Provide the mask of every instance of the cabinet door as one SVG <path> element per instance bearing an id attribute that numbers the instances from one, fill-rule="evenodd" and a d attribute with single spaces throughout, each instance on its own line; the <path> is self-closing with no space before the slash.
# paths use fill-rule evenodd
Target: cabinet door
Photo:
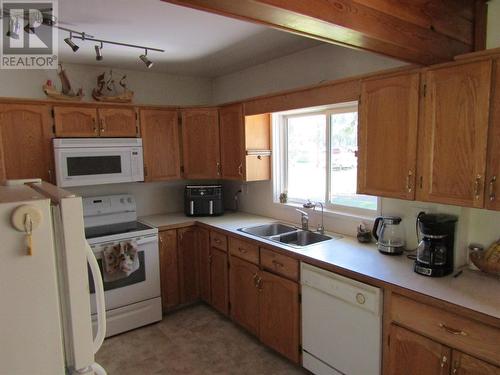
<path id="1" fill-rule="evenodd" d="M 178 256 L 180 289 L 180 300 L 181 304 L 185 304 L 195 302 L 199 297 L 198 276 L 197 231 L 196 227 L 190 227 L 186 228 L 178 229 Z"/>
<path id="2" fill-rule="evenodd" d="M 391 324 L 390 328 L 389 357 L 389 369 L 387 373 L 390 375 L 420 375 L 424 374 L 429 375 L 448 375 L 450 370 L 451 353 L 450 349 L 434 341 L 395 325 Z"/>
<path id="3" fill-rule="evenodd" d="M 219 134 L 218 113 L 217 109 L 192 109 L 192 110 L 182 110 L 182 135 L 184 174 L 185 178 L 201 179 L 220 178 L 221 174 L 219 139 Z"/>
<path id="4" fill-rule="evenodd" d="M 101 137 L 138 137 L 138 131 L 136 113 L 134 108 L 98 108 L 99 122 L 99 132 Z"/>
<path id="5" fill-rule="evenodd" d="M 178 114 L 176 110 L 140 110 L 141 134 L 143 142 L 145 173 L 145 181 L 163 181 L 167 180 L 180 179 L 180 163 L 179 140 Z"/>
<path id="6" fill-rule="evenodd" d="M 99 135 L 99 131 L 97 123 L 97 109 L 89 107 L 79 107 L 63 106 L 59 107 L 55 106 L 54 108 L 55 132 L 57 137 L 96 137 Z"/>
<path id="7" fill-rule="evenodd" d="M 52 136 L 52 127 L 49 107 L 45 105 L 0 104 L 0 180 L 9 179 L 41 178 L 46 181 L 54 182 Z"/>
<path id="8" fill-rule="evenodd" d="M 261 273 L 261 280 L 259 284 L 260 302 L 259 316 L 260 318 L 260 339 L 266 345 L 274 349 L 295 363 L 299 363 L 299 347 L 300 343 L 299 330 L 300 315 L 299 296 L 299 284 L 265 271 Z"/>
<path id="9" fill-rule="evenodd" d="M 245 134 L 243 108 L 243 104 L 237 104 L 221 108 L 219 112 L 221 152 L 222 178 L 233 180 L 244 180 L 245 162 Z"/>
<path id="10" fill-rule="evenodd" d="M 405 199 L 414 199 L 417 146 L 418 111 L 419 105 L 419 73 L 413 73 L 399 76 L 362 81 L 361 98 L 359 112 L 358 151 L 358 193 Z"/>
<path id="11" fill-rule="evenodd" d="M 419 181 L 417 193 L 417 200 L 473 207 L 484 207 L 484 180 L 485 174 L 491 70 L 491 61 L 482 61 L 453 66 L 431 69 L 425 75 L 426 95 L 424 101 L 424 113 L 419 142 Z"/>
<path id="12" fill-rule="evenodd" d="M 230 255 L 230 267 L 229 271 L 230 277 L 229 283 L 230 297 L 230 305 L 231 303 L 230 314 L 232 319 L 253 334 L 258 336 L 259 328 L 259 293 L 257 287 L 257 282 L 259 267 L 255 265 Z"/>
<path id="13" fill-rule="evenodd" d="M 163 311 L 165 312 L 175 307 L 180 304 L 179 291 L 178 264 L 177 249 L 177 232 L 175 229 L 159 232 L 160 252 L 160 266 L 161 286 Z"/>
<path id="14" fill-rule="evenodd" d="M 200 298 L 207 303 L 211 303 L 211 288 L 210 267 L 211 269 L 210 260 L 210 243 L 209 230 L 202 228 L 198 228 L 198 243 L 199 265 L 199 278 Z"/>
<path id="15" fill-rule="evenodd" d="M 500 210 L 500 193 L 498 189 L 500 176 L 500 90 L 500 58 L 494 61 L 493 71 L 494 73 L 493 77 L 492 98 L 490 102 L 491 107 L 490 114 L 491 117 L 489 125 L 488 144 L 487 172 L 486 173 L 486 189 L 485 204 L 486 208 L 494 210 Z"/>
<path id="16" fill-rule="evenodd" d="M 473 357 L 455 350 L 454 350 L 452 354 L 452 375 L 500 375 L 500 367 L 495 366 Z"/>
<path id="17" fill-rule="evenodd" d="M 219 250 L 215 248 L 211 248 L 210 261 L 211 294 L 211 305 L 220 312 L 226 315 L 228 314 L 228 257 L 226 252 Z"/>

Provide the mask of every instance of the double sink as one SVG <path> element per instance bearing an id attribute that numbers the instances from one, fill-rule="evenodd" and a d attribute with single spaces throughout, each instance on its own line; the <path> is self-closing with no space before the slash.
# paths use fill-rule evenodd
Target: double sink
<path id="1" fill-rule="evenodd" d="M 262 225 L 250 227 L 240 228 L 238 230 L 245 233 L 294 247 L 301 248 L 314 244 L 330 240 L 342 238 L 339 235 L 334 237 L 311 231 L 299 229 L 293 226 L 280 223 L 272 223 L 270 224 Z"/>

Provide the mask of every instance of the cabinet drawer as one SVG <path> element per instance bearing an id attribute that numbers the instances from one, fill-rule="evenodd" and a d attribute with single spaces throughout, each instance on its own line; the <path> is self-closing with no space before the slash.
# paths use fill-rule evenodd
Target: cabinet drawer
<path id="1" fill-rule="evenodd" d="M 259 251 L 258 246 L 245 241 L 230 237 L 229 240 L 229 250 L 230 254 L 255 264 L 259 264 Z"/>
<path id="2" fill-rule="evenodd" d="M 227 240 L 227 236 L 224 235 L 218 232 L 212 231 L 210 233 L 210 241 L 211 247 L 213 247 L 227 252 L 227 246 L 228 248 Z"/>
<path id="3" fill-rule="evenodd" d="M 260 253 L 261 265 L 265 268 L 274 272 L 281 275 L 294 280 L 298 280 L 299 276 L 299 262 L 295 259 L 275 252 L 265 248 L 261 248 Z"/>
<path id="4" fill-rule="evenodd" d="M 500 336 L 500 330 L 494 327 L 457 315 L 442 309 L 423 304 L 401 296 L 393 294 L 391 306 L 391 315 L 393 321 L 449 346 L 494 363 L 500 364 L 500 352 L 499 348 Z"/>

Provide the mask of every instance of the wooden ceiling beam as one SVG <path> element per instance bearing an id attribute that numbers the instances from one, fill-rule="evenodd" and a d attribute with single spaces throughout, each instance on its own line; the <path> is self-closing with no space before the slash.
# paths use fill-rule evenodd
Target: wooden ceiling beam
<path id="1" fill-rule="evenodd" d="M 473 51 L 486 30 L 476 27 L 475 21 L 479 2 L 484 4 L 484 0 L 304 0 L 162 0 L 167 2 L 257 23 L 312 38 L 357 49 L 366 50 L 417 64 L 428 65 L 452 60 L 454 56 Z"/>

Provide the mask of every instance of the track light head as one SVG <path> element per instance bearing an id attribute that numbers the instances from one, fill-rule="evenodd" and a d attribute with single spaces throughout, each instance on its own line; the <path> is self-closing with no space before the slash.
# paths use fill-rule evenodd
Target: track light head
<path id="1" fill-rule="evenodd" d="M 95 45 L 96 59 L 97 61 L 101 61 L 103 60 L 102 49 L 102 42 L 101 45 Z"/>
<path id="2" fill-rule="evenodd" d="M 71 36 L 69 37 L 64 39 L 65 42 L 73 51 L 74 52 L 78 51 L 79 47 L 79 46 L 74 43 L 71 38 Z"/>
<path id="3" fill-rule="evenodd" d="M 143 61 L 147 68 L 151 68 L 153 66 L 153 62 L 152 61 L 148 59 L 147 54 L 148 50 L 146 49 L 144 54 L 140 55 L 139 57 L 141 61 Z"/>

